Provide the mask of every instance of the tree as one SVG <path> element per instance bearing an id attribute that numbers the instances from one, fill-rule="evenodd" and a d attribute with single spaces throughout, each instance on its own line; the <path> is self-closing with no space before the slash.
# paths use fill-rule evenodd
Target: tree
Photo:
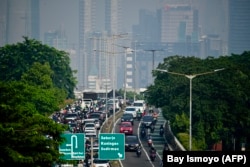
<path id="1" fill-rule="evenodd" d="M 39 90 L 38 94 L 31 94 L 31 96 L 27 98 L 34 104 L 36 104 L 36 109 L 39 113 L 43 114 L 47 114 L 51 115 L 54 111 L 58 111 L 59 109 L 60 103 L 61 105 L 66 97 L 66 93 L 65 91 L 54 86 L 52 80 L 53 72 L 50 67 L 49 63 L 47 61 L 43 66 L 41 63 L 35 62 L 28 71 L 24 72 L 21 77 L 21 81 L 29 85 L 33 85 L 36 89 L 40 89 Z"/>
<path id="2" fill-rule="evenodd" d="M 0 48 L 0 69 L 1 73 L 0 78 L 1 81 L 19 81 L 23 73 L 27 72 L 33 64 L 34 62 L 38 62 L 42 64 L 48 62 L 53 72 L 52 81 L 53 81 L 53 85 L 57 87 L 66 91 L 68 98 L 74 98 L 74 88 L 76 84 L 76 80 L 73 75 L 74 71 L 70 67 L 70 61 L 68 53 L 61 51 L 55 49 L 55 48 L 44 45 L 40 42 L 33 39 L 29 39 L 26 37 L 24 37 L 24 42 L 5 46 Z"/>
<path id="3" fill-rule="evenodd" d="M 18 81 L 14 81 L 10 82 L 0 82 L 0 111 L 1 115 L 0 120 L 0 145 L 1 149 L 0 164 L 2 166 L 48 166 L 59 158 L 59 154 L 58 147 L 60 142 L 62 142 L 60 135 L 66 128 L 61 125 L 56 123 L 46 116 L 40 114 L 38 110 L 39 108 L 37 103 L 30 99 L 31 97 L 36 96 L 37 99 L 45 97 L 44 92 L 41 88 Z M 53 106 L 54 100 L 48 100 L 47 103 L 48 106 Z M 51 137 L 52 139 L 48 138 L 47 135 Z"/>
<path id="4" fill-rule="evenodd" d="M 157 68 L 189 75 L 210 71 L 221 68 L 226 68 L 225 71 L 212 74 L 199 76 L 193 79 L 192 94 L 193 106 L 192 125 L 193 137 L 201 149 L 208 148 L 213 144 L 221 140 L 228 142 L 233 136 L 240 142 L 249 140 L 250 133 L 249 129 L 250 123 L 249 99 L 250 95 L 246 90 L 250 90 L 249 77 L 250 52 L 245 52 L 241 55 L 234 55 L 226 57 L 221 57 L 217 58 L 209 57 L 205 59 L 201 59 L 193 57 L 174 56 L 165 58 L 163 63 L 159 64 Z M 163 108 L 164 116 L 172 122 L 172 127 L 173 131 L 181 133 L 182 132 L 187 133 L 189 129 L 183 129 L 184 126 L 178 121 L 182 114 L 189 115 L 189 80 L 183 76 L 172 75 L 167 73 L 162 73 L 158 71 L 152 71 L 155 78 L 154 85 L 149 85 L 147 92 L 147 99 L 150 103 Z"/>

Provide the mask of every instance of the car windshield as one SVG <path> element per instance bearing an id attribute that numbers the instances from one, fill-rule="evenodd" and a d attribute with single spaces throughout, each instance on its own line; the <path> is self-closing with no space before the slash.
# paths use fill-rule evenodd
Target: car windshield
<path id="1" fill-rule="evenodd" d="M 88 117 L 93 118 L 99 118 L 101 116 L 98 114 L 92 114 Z"/>
<path id="2" fill-rule="evenodd" d="M 126 111 L 135 111 L 137 109 L 133 108 L 126 108 Z"/>
<path id="3" fill-rule="evenodd" d="M 135 142 L 136 141 L 137 143 L 138 140 L 136 136 L 126 136 L 126 141 L 129 142 Z"/>
<path id="4" fill-rule="evenodd" d="M 143 121 L 152 121 L 153 119 L 153 117 L 151 116 L 144 116 L 143 119 Z"/>
<path id="5" fill-rule="evenodd" d="M 86 124 L 85 127 L 95 127 L 95 125 L 93 124 Z"/>
<path id="6" fill-rule="evenodd" d="M 131 114 L 125 114 L 121 117 L 125 118 L 129 118 L 134 116 Z"/>
<path id="7" fill-rule="evenodd" d="M 64 116 L 66 117 L 77 117 L 77 114 L 68 114 L 66 115 Z"/>
<path id="8" fill-rule="evenodd" d="M 134 106 L 141 107 L 144 105 L 141 103 L 134 103 Z"/>
<path id="9" fill-rule="evenodd" d="M 124 123 L 120 125 L 123 127 L 131 127 L 131 124 L 127 123 Z"/>

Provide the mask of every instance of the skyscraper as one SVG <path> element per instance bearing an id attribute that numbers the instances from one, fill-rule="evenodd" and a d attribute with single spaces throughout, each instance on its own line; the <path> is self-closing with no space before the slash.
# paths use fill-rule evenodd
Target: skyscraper
<path id="1" fill-rule="evenodd" d="M 110 34 L 116 34 L 121 33 L 121 25 L 120 21 L 121 15 L 121 0 L 105 0 L 105 27 L 106 31 Z"/>
<path id="2" fill-rule="evenodd" d="M 23 41 L 22 37 L 25 36 L 39 40 L 40 36 L 40 32 L 39 26 L 40 28 L 39 5 L 39 0 L 21 0 L 23 1 L 17 0 L 8 0 L 6 6 L 6 36 L 6 43 L 10 44 Z"/>
<path id="3" fill-rule="evenodd" d="M 96 0 L 79 0 L 79 40 L 78 61 L 78 78 L 77 76 L 78 82 L 78 87 L 79 89 L 83 89 L 88 87 L 88 77 L 91 65 L 91 54 L 89 46 L 88 48 L 89 42 L 89 38 L 91 34 L 95 29 L 95 18 Z"/>
<path id="4" fill-rule="evenodd" d="M 247 50 L 248 52 L 250 49 L 250 33 L 249 29 L 250 25 L 250 1 L 248 0 L 229 0 L 229 29 L 228 42 L 228 46 L 229 54 L 233 53 L 236 54 L 240 54 Z"/>

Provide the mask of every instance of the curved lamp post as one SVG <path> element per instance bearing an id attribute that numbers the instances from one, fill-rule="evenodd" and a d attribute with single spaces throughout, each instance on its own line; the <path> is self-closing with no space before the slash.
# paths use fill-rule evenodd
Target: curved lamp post
<path id="1" fill-rule="evenodd" d="M 174 72 L 170 72 L 166 70 L 160 69 L 156 69 L 154 70 L 164 72 L 175 75 L 183 76 L 189 79 L 190 81 L 190 104 L 189 115 L 190 113 L 189 120 L 190 118 L 189 123 L 189 134 L 190 132 L 189 141 L 189 149 L 191 152 L 192 148 L 192 79 L 193 79 L 198 76 L 210 74 L 215 73 L 219 71 L 225 70 L 225 68 L 221 68 L 223 69 L 216 69 L 212 71 L 202 73 L 187 75 L 189 74 L 185 74 Z"/>

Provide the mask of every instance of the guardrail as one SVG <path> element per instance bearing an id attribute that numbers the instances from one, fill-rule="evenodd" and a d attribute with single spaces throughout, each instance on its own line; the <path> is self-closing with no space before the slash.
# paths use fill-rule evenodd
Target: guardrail
<path id="1" fill-rule="evenodd" d="M 174 151 L 186 151 L 185 149 L 178 140 L 173 134 L 171 130 L 170 124 L 169 121 L 166 121 L 165 126 L 165 139 L 171 147 L 173 150 Z"/>

